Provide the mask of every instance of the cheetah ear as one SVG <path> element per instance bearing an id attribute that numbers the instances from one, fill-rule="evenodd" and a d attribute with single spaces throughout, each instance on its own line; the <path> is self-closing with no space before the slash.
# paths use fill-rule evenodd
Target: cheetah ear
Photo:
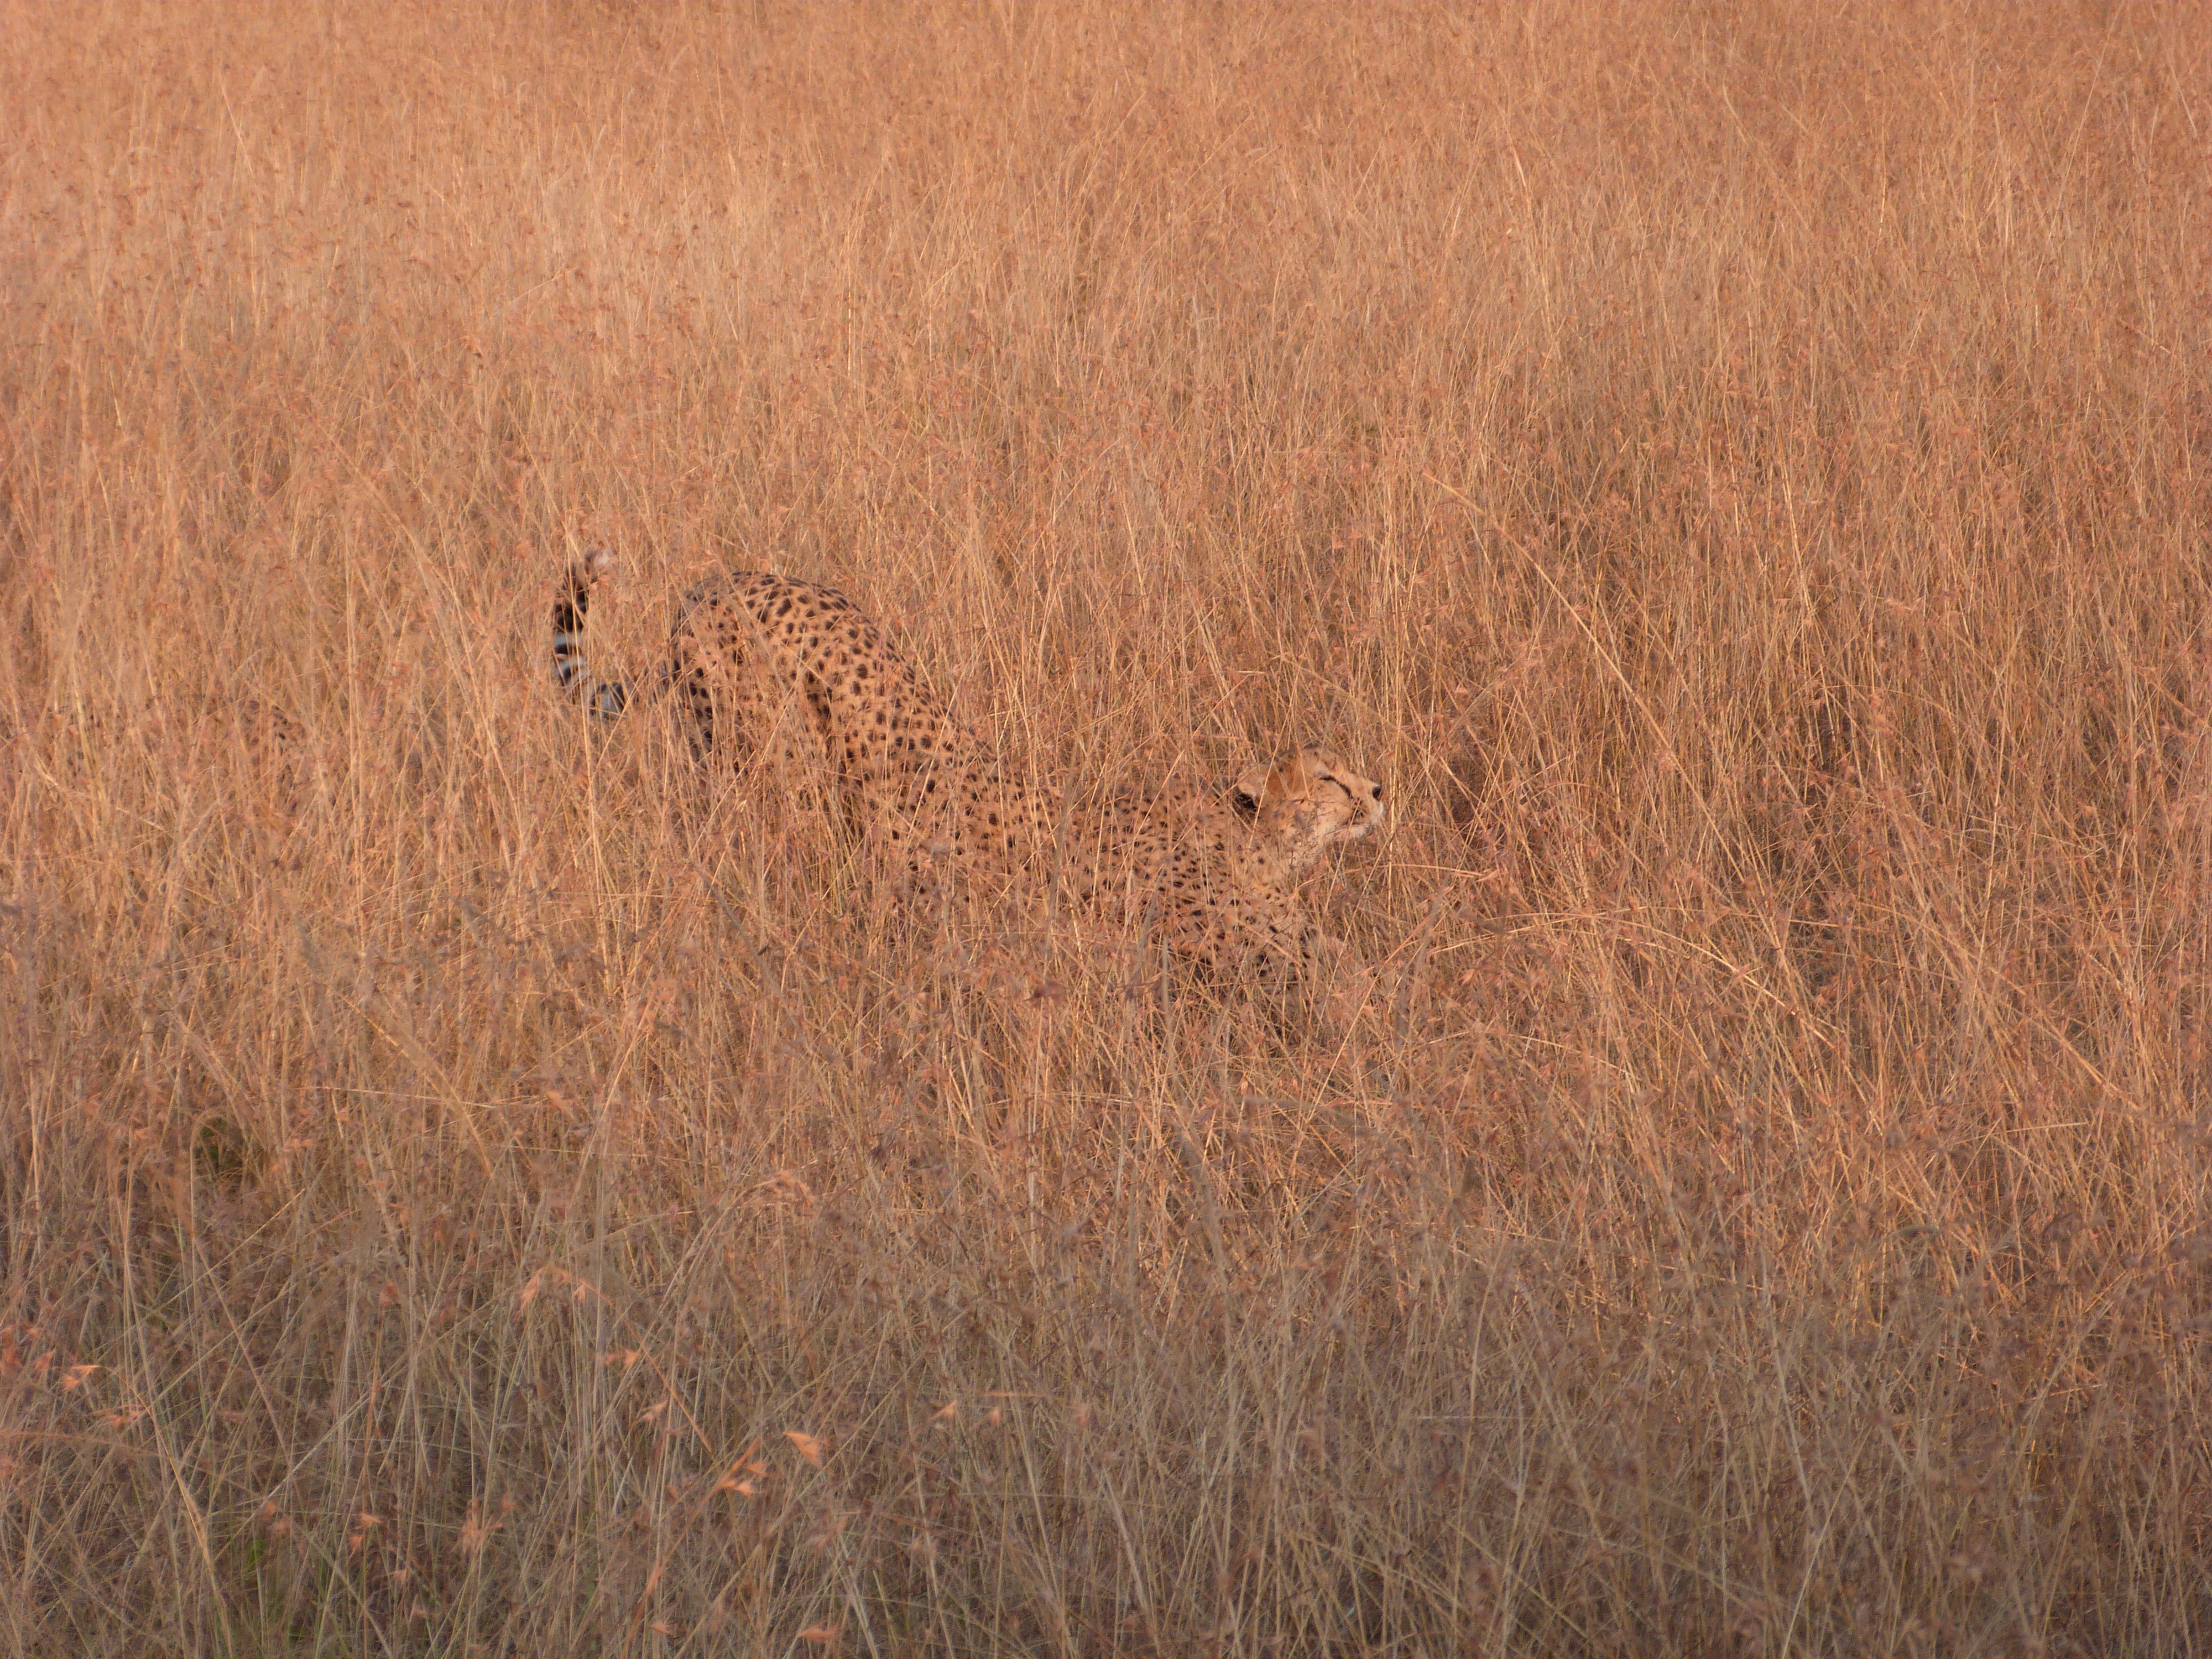
<path id="1" fill-rule="evenodd" d="M 1303 791 L 1307 783 L 1305 758 L 1303 754 L 1295 754 L 1284 760 L 1267 762 L 1252 766 L 1238 777 L 1231 790 L 1231 803 L 1244 817 L 1255 817 L 1267 806 Z"/>
<path id="2" fill-rule="evenodd" d="M 1247 769 L 1232 785 L 1229 795 L 1230 804 L 1241 817 L 1249 819 L 1256 817 L 1265 800 L 1268 786 L 1275 769 L 1271 763 L 1263 763 Z"/>

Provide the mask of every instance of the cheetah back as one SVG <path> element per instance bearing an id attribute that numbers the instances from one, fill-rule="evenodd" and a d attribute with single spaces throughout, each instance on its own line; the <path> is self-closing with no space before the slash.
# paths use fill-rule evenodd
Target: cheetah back
<path id="1" fill-rule="evenodd" d="M 1001 778 L 945 704 L 917 676 L 878 625 L 838 590 L 765 572 L 741 572 L 714 577 L 688 592 L 672 635 L 671 668 L 702 749 L 727 753 L 746 766 L 765 758 L 817 799 L 842 801 L 912 863 L 935 848 L 962 865 L 1018 851 L 1022 831 L 1049 818 L 1050 797 Z"/>

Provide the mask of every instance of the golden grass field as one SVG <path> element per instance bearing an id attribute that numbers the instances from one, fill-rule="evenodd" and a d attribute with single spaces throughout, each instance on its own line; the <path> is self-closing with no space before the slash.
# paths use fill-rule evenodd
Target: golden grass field
<path id="1" fill-rule="evenodd" d="M 2212 423 L 2212 14 L 2191 6 L 1520 4 L 1508 9 L 4 3 L 0 243 L 0 1650 L 10 1655 L 2174 1655 L 2212 1650 L 2212 604 L 2205 553 Z M 622 564 L 593 619 L 595 668 L 647 674 L 675 593 L 717 566 L 772 567 L 851 592 L 1018 773 L 1080 789 L 1228 775 L 1258 754 L 1322 741 L 1388 785 L 1393 822 L 1307 890 L 1374 970 L 1364 1007 L 1335 1030 L 1131 969 L 1126 950 L 1019 894 L 933 905 L 888 898 L 847 839 L 694 763 L 665 708 L 599 731 L 551 690 L 549 607 L 567 561 L 604 542 Z"/>

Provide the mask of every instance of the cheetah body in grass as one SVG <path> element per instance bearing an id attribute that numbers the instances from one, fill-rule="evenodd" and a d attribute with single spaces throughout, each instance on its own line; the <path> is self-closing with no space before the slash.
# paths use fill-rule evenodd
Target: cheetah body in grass
<path id="1" fill-rule="evenodd" d="M 758 775 L 780 773 L 783 787 L 836 809 L 886 844 L 910 876 L 945 872 L 994 881 L 1039 867 L 1042 854 L 1063 893 L 1218 978 L 1310 982 L 1334 969 L 1343 948 L 1325 936 L 1298 896 L 1297 884 L 1330 848 L 1362 839 L 1382 821 L 1382 789 L 1326 750 L 1310 748 L 1247 770 L 1228 790 L 1123 791 L 1075 811 L 1059 793 L 1006 778 L 872 620 L 836 590 L 769 573 L 723 574 L 692 587 L 678 607 L 659 687 L 681 699 L 697 752 Z M 598 554 L 572 571 L 554 611 L 556 680 L 604 719 L 621 714 L 631 699 L 628 688 L 592 680 L 580 649 L 592 586 L 608 566 Z"/>
<path id="2" fill-rule="evenodd" d="M 1010 862 L 1048 829 L 1057 798 L 1002 777 L 941 699 L 923 683 L 876 623 L 838 590 L 763 571 L 720 574 L 690 588 L 678 606 L 659 689 L 682 702 L 696 752 L 760 776 L 881 838 L 912 874 L 944 863 L 957 870 Z M 554 613 L 556 678 L 574 696 L 589 684 L 580 645 L 592 587 L 609 562 L 597 554 L 572 572 Z M 631 698 L 624 685 L 598 684 L 587 700 L 603 718 L 620 714 Z"/>

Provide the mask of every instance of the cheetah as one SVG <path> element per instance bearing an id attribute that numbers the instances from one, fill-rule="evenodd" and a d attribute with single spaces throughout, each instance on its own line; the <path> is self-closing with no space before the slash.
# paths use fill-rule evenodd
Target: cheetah
<path id="1" fill-rule="evenodd" d="M 264 809 L 281 814 L 298 806 L 308 750 L 305 728 L 290 714 L 259 697 L 203 687 L 189 690 L 164 704 L 151 703 L 136 716 L 88 714 L 82 754 L 112 763 L 120 737 L 149 739 L 181 770 L 199 773 L 213 764 L 238 768 L 232 775 L 250 787 L 247 793 Z"/>
<path id="2" fill-rule="evenodd" d="M 268 821 L 280 821 L 301 808 L 312 777 L 312 753 L 306 726 L 264 697 L 204 690 L 180 700 L 156 717 L 182 763 L 198 769 L 219 758 L 240 768 L 234 776 L 248 787 L 248 798 Z"/>
<path id="3" fill-rule="evenodd" d="M 1086 908 L 1142 931 L 1209 975 L 1287 986 L 1330 971 L 1346 948 L 1323 933 L 1298 896 L 1298 884 L 1329 848 L 1362 840 L 1383 822 L 1382 788 L 1327 750 L 1310 747 L 1247 769 L 1229 788 L 1118 793 L 1076 811 L 1060 792 L 1007 779 L 870 618 L 838 591 L 771 573 L 726 573 L 692 587 L 679 605 L 656 691 L 674 691 L 687 711 L 696 752 L 745 768 L 777 767 L 788 784 L 849 811 L 915 873 L 942 867 L 1000 877 L 1020 873 L 1039 852 L 1049 854 L 1059 884 Z M 580 647 L 592 588 L 610 562 L 597 553 L 571 570 L 553 609 L 555 681 L 602 720 L 618 717 L 635 701 L 628 686 L 594 680 Z"/>

